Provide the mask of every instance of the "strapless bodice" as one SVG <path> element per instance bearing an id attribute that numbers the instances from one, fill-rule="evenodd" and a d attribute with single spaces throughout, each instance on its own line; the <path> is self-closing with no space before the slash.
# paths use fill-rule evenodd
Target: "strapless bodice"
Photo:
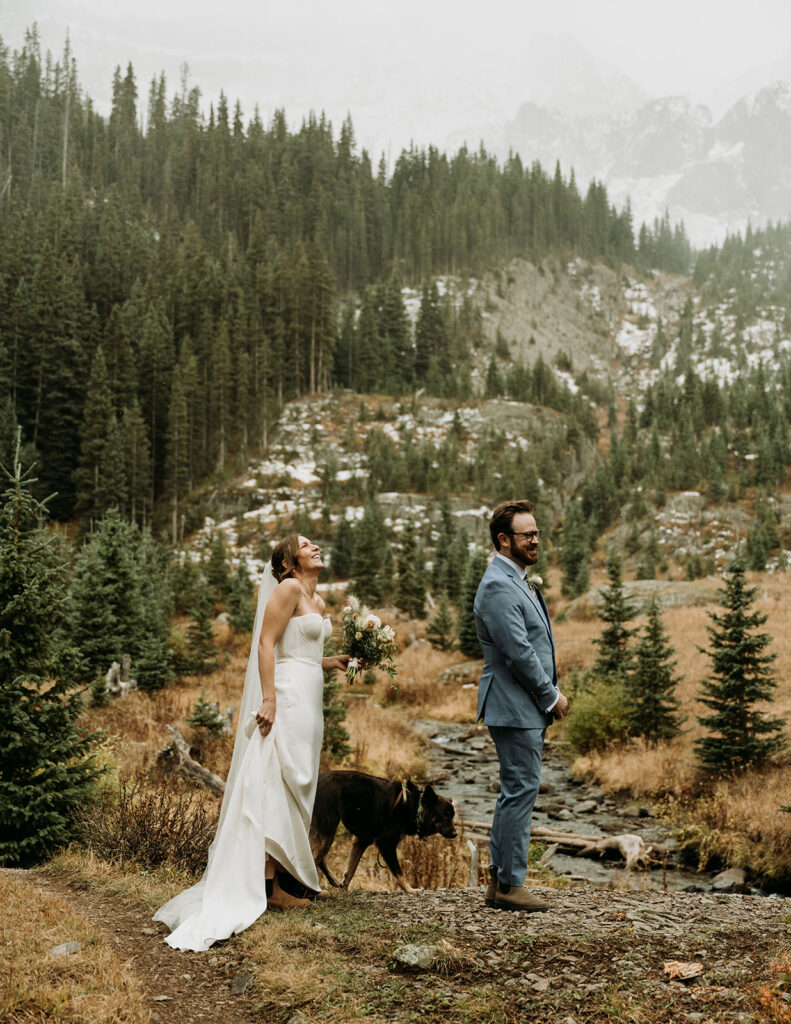
<path id="1" fill-rule="evenodd" d="M 324 618 L 318 613 L 308 613 L 308 614 L 292 617 L 287 624 L 282 636 L 275 646 L 275 662 L 293 658 L 305 659 L 321 663 L 325 640 L 331 635 L 332 629 L 330 618 Z"/>

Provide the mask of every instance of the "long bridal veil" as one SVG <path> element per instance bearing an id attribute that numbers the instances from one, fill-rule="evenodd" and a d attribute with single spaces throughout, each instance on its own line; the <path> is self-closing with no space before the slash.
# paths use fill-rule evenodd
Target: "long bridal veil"
<path id="1" fill-rule="evenodd" d="M 237 721 L 234 747 L 225 787 L 215 838 L 209 849 L 209 865 L 220 834 L 231 799 L 231 793 L 237 780 L 249 735 L 248 727 L 252 716 L 261 704 L 262 691 L 258 660 L 258 645 L 261 633 L 265 608 L 277 585 L 272 568 L 271 562 L 267 562 L 259 587 L 257 606 L 252 635 L 251 647 L 246 670 L 244 686 Z"/>
<path id="2" fill-rule="evenodd" d="M 219 847 L 223 852 L 223 857 L 227 858 L 229 849 L 238 848 L 237 836 L 240 810 L 245 794 L 245 776 L 240 773 L 250 742 L 249 724 L 261 701 L 262 693 L 258 661 L 258 645 L 266 606 L 277 585 L 270 562 L 265 569 L 260 585 L 250 651 L 237 722 L 234 748 L 226 782 L 216 833 L 209 848 L 207 865 L 201 880 L 172 899 L 156 912 L 153 919 L 164 922 L 170 928 L 188 932 L 187 936 L 176 943 L 167 940 L 179 948 L 206 949 L 217 937 L 225 937 L 237 928 L 232 926 L 222 935 L 212 931 L 213 920 L 219 916 L 215 907 L 222 907 L 223 899 L 218 898 L 217 891 L 234 882 L 231 871 L 222 860 L 214 864 Z M 224 833 L 229 807 L 235 806 L 228 837 Z M 207 881 L 212 878 L 212 896 L 208 904 L 204 897 Z M 260 874 L 263 887 L 263 871 L 256 870 L 257 865 L 252 865 L 250 875 Z M 266 905 L 265 895 L 259 894 L 263 905 L 254 914 L 252 920 Z M 191 923 L 179 928 L 189 918 Z"/>

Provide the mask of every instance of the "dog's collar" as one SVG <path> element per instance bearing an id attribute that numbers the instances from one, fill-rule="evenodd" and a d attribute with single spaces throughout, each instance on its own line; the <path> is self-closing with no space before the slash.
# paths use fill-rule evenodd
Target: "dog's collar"
<path id="1" fill-rule="evenodd" d="M 423 797 L 426 790 L 421 790 L 418 800 L 415 822 L 417 831 L 417 835 L 420 840 L 426 838 L 426 834 L 423 829 L 424 821 L 424 812 Z"/>

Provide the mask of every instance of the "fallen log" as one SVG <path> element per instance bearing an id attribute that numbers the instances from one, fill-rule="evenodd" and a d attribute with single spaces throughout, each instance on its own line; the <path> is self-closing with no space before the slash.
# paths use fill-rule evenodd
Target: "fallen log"
<path id="1" fill-rule="evenodd" d="M 644 843 L 641 837 L 631 834 L 625 834 L 616 836 L 606 837 L 585 846 L 577 851 L 577 856 L 589 856 L 593 854 L 601 855 L 609 850 L 616 850 L 621 853 L 625 861 L 627 870 L 632 870 L 636 867 L 649 868 L 652 859 L 651 854 L 652 848 Z"/>
<path id="2" fill-rule="evenodd" d="M 189 745 L 177 729 L 172 726 L 167 726 L 172 738 L 171 743 L 160 752 L 159 758 L 160 762 L 171 766 L 174 771 L 191 781 L 207 788 L 212 792 L 220 795 L 224 794 L 225 784 L 223 779 L 203 766 L 197 761 L 191 757 Z"/>
<path id="3" fill-rule="evenodd" d="M 601 856 L 606 852 L 614 850 L 620 853 L 629 869 L 650 867 L 651 863 L 661 863 L 661 855 L 658 859 L 655 854 L 667 854 L 666 848 L 643 843 L 642 837 L 632 834 L 626 834 L 604 837 L 566 833 L 553 829 L 537 827 L 531 830 L 531 836 L 536 839 L 547 839 L 555 849 L 553 853 L 560 847 L 573 850 L 576 856 Z M 464 822 L 465 829 L 483 829 L 490 831 L 492 825 L 481 822 Z"/>

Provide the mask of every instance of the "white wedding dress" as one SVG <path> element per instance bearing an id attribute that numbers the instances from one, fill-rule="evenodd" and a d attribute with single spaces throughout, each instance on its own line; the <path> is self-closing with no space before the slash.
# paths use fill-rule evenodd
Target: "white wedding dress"
<path id="1" fill-rule="evenodd" d="M 291 618 L 275 648 L 276 713 L 273 728 L 265 739 L 257 728 L 252 732 L 241 714 L 250 714 L 247 683 L 238 726 L 235 751 L 217 830 L 202 880 L 161 907 L 152 918 L 175 930 L 164 940 L 175 949 L 205 951 L 215 942 L 247 929 L 267 908 L 265 862 L 268 853 L 308 889 L 319 890 L 320 886 L 309 843 L 309 829 L 316 789 L 323 732 L 323 676 L 321 666 L 325 638 L 331 633 L 331 622 L 315 612 Z M 260 624 L 254 635 L 251 664 L 257 655 L 255 638 L 260 634 Z M 260 703 L 260 682 L 256 700 Z"/>

